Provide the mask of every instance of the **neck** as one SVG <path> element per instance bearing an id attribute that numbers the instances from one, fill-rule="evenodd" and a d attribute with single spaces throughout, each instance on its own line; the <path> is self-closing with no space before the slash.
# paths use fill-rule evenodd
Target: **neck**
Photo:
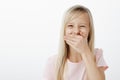
<path id="1" fill-rule="evenodd" d="M 72 62 L 80 62 L 82 59 L 81 55 L 79 54 L 81 53 L 76 52 L 73 48 L 69 47 L 69 53 L 68 51 L 69 56 L 68 54 L 68 59 Z"/>

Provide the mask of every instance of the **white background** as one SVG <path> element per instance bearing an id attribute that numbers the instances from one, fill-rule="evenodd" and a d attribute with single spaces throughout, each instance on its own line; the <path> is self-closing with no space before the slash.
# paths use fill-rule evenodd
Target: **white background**
<path id="1" fill-rule="evenodd" d="M 0 80 L 40 80 L 41 77 L 43 72 L 42 72 L 44 68 L 47 58 L 52 55 L 57 54 L 59 38 L 60 29 L 61 27 L 62 17 L 65 11 L 70 7 L 76 4 L 81 4 L 87 7 L 91 10 L 94 19 L 95 31 L 95 47 L 100 48 L 102 48 L 104 52 L 104 57 L 109 67 L 105 72 L 106 76 L 106 80 L 120 80 L 119 74 L 120 72 L 119 67 L 120 69 L 120 50 L 120 36 L 119 38 L 120 31 L 119 33 L 120 27 L 120 11 L 119 0 L 88 0 L 0 0 Z"/>

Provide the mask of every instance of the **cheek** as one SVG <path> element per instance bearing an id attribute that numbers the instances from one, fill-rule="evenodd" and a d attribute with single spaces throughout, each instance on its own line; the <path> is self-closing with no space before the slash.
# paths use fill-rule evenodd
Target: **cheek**
<path id="1" fill-rule="evenodd" d="M 89 32 L 89 30 L 87 29 L 82 29 L 81 32 L 86 36 L 88 36 Z"/>
<path id="2" fill-rule="evenodd" d="M 65 31 L 65 35 L 70 35 L 72 31 L 71 29 L 66 29 Z"/>

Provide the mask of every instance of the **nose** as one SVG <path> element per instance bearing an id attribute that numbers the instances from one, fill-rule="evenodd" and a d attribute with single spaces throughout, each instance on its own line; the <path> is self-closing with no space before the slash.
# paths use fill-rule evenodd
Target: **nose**
<path id="1" fill-rule="evenodd" d="M 79 27 L 74 27 L 74 31 L 73 31 L 75 35 L 80 35 L 80 31 Z"/>

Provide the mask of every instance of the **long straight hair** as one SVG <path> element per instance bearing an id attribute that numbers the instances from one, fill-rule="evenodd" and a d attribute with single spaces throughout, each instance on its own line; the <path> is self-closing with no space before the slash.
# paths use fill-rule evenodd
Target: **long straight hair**
<path id="1" fill-rule="evenodd" d="M 76 6 L 73 6 L 67 10 L 64 16 L 62 24 L 61 32 L 60 37 L 60 41 L 59 46 L 58 55 L 56 63 L 56 71 L 55 69 L 56 75 L 56 80 L 64 80 L 65 68 L 66 61 L 68 57 L 67 58 L 68 54 L 68 48 L 69 48 L 67 44 L 65 43 L 64 38 L 65 33 L 65 29 L 67 22 L 71 20 L 74 14 L 75 15 L 76 14 L 81 15 L 79 13 L 83 14 L 86 13 L 89 15 L 89 19 L 90 23 L 89 22 L 90 28 L 90 29 L 88 37 L 88 45 L 92 53 L 94 53 L 94 28 L 93 21 L 91 13 L 89 9 L 83 6 L 79 5 L 74 5 Z"/>

